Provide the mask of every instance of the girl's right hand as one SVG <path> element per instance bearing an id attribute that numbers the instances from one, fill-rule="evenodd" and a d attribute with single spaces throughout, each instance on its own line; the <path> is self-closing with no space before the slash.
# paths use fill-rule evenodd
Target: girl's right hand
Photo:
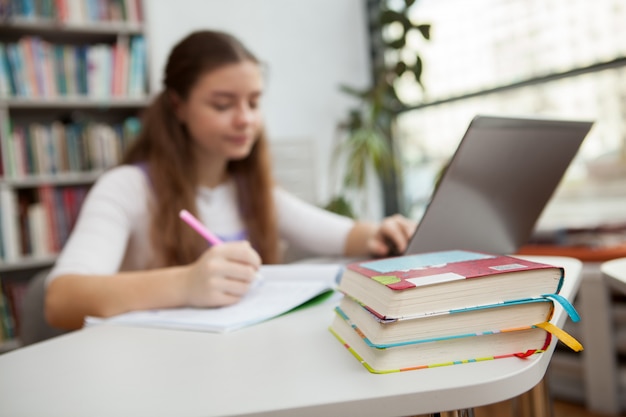
<path id="1" fill-rule="evenodd" d="M 247 241 L 237 241 L 224 243 L 210 248 L 197 260 L 188 266 L 187 270 L 185 290 L 186 305 L 197 307 L 219 307 L 233 304 L 239 301 L 248 291 L 252 282 L 256 279 L 257 272 L 261 264 L 261 259 L 259 255 Z"/>

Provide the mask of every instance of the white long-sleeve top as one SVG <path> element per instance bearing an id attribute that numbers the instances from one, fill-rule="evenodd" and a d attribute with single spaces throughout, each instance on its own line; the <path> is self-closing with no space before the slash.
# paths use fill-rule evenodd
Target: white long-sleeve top
<path id="1" fill-rule="evenodd" d="M 148 269 L 153 265 L 154 252 L 149 233 L 150 217 L 148 207 L 151 193 L 149 181 L 143 170 L 136 166 L 126 165 L 114 168 L 101 175 L 86 197 L 74 228 L 48 278 L 48 282 L 63 274 L 105 275 L 125 271 Z M 325 256 L 342 256 L 348 234 L 354 223 L 351 219 L 334 214 L 305 202 L 277 187 L 273 192 L 277 213 L 279 236 L 290 244 L 314 254 Z M 199 187 L 196 199 L 200 219 L 208 228 L 224 240 L 235 240 L 245 235 L 245 227 L 240 217 L 234 183 L 230 181 L 213 189 Z"/>

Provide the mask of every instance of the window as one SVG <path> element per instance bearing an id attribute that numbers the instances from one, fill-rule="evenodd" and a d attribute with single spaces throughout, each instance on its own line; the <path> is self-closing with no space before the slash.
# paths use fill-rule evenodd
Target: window
<path id="1" fill-rule="evenodd" d="M 430 196 L 437 173 L 453 153 L 470 121 L 477 114 L 516 115 L 532 115 L 597 121 L 566 176 L 566 183 L 585 182 L 590 176 L 599 175 L 591 169 L 593 160 L 622 160 L 626 166 L 626 24 L 626 3 L 621 0 L 505 0 L 419 0 L 413 5 L 411 12 L 414 19 L 432 24 L 430 42 L 416 38 L 406 46 L 407 54 L 417 50 L 425 63 L 422 81 L 425 87 L 424 91 L 401 79 L 397 85 L 400 97 L 412 107 L 398 116 L 396 132 L 405 170 L 404 175 L 403 205 L 409 214 L 419 213 Z M 602 179 L 612 179 L 608 173 Z"/>

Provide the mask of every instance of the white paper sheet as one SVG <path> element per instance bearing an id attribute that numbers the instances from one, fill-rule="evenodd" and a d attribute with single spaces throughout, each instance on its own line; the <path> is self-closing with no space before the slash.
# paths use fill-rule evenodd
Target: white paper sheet
<path id="1" fill-rule="evenodd" d="M 85 321 L 86 326 L 106 323 L 204 331 L 211 332 L 227 332 L 261 322 L 287 312 L 320 294 L 335 287 L 337 277 L 341 270 L 341 265 L 333 264 L 289 264 L 285 265 L 262 265 L 260 272 L 262 279 L 241 301 L 234 305 L 218 308 L 188 308 L 162 309 L 131 312 L 105 319 L 88 316 Z"/>

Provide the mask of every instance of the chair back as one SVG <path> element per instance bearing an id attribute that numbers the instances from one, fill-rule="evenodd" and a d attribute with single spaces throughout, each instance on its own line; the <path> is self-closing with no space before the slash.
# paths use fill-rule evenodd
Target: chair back
<path id="1" fill-rule="evenodd" d="M 51 327 L 45 320 L 44 306 L 45 292 L 45 280 L 50 270 L 46 269 L 35 274 L 29 283 L 21 306 L 19 327 L 19 335 L 22 347 L 28 345 L 53 337 L 66 333 L 67 331 Z"/>

